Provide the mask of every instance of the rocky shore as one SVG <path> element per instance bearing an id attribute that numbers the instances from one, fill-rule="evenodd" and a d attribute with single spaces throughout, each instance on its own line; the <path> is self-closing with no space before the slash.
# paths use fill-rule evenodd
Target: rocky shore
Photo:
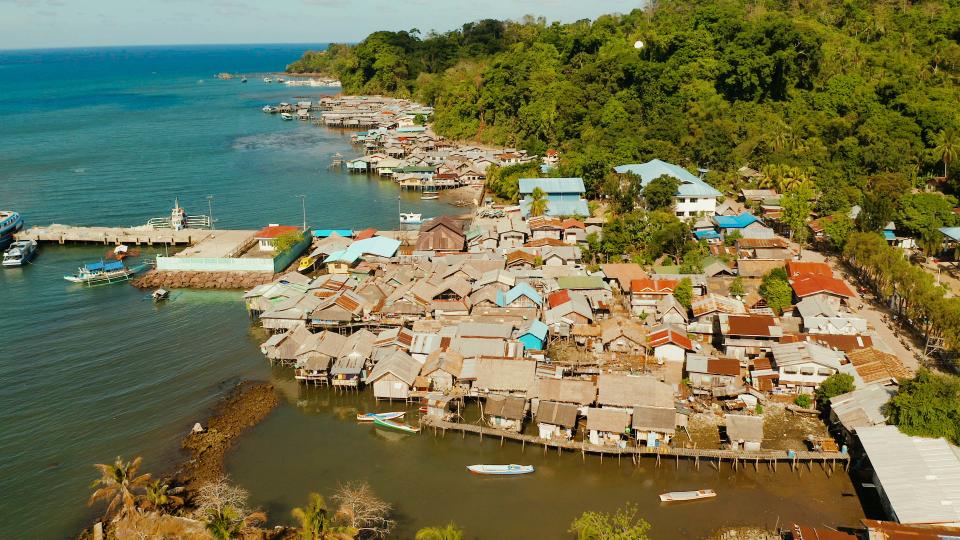
<path id="1" fill-rule="evenodd" d="M 204 431 L 192 432 L 184 438 L 180 446 L 189 453 L 189 458 L 181 466 L 175 474 L 176 483 L 184 486 L 190 491 L 224 474 L 223 460 L 226 453 L 239 435 L 265 418 L 279 403 L 279 398 L 272 384 L 258 381 L 244 381 L 239 384 L 220 404 L 206 425 L 202 425 Z"/>
<path id="2" fill-rule="evenodd" d="M 205 289 L 241 290 L 247 290 L 259 285 L 273 281 L 277 277 L 273 274 L 258 272 L 214 272 L 168 271 L 160 272 L 153 270 L 131 281 L 132 285 L 141 289 L 156 288 L 160 287 L 173 289 L 180 288 Z"/>

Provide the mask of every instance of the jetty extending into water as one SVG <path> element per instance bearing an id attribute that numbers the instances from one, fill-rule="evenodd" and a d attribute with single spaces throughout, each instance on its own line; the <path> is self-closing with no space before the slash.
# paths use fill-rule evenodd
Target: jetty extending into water
<path id="1" fill-rule="evenodd" d="M 507 440 L 543 447 L 544 452 L 555 448 L 559 454 L 566 450 L 581 453 L 583 459 L 588 454 L 600 455 L 601 461 L 604 456 L 614 456 L 619 460 L 626 456 L 634 461 L 641 457 L 656 458 L 658 466 L 663 458 L 675 458 L 678 466 L 681 458 L 693 460 L 698 469 L 701 460 L 706 460 L 718 469 L 723 461 L 729 461 L 733 469 L 752 464 L 758 469 L 761 463 L 776 471 L 777 463 L 784 463 L 795 470 L 805 462 L 810 470 L 814 463 L 819 463 L 828 474 L 832 474 L 837 465 L 848 468 L 850 459 L 848 454 L 839 452 L 824 452 L 771 450 L 745 451 L 725 449 L 689 448 L 662 446 L 652 448 L 644 446 L 629 446 L 621 447 L 597 445 L 582 441 L 550 439 L 474 424 L 451 422 L 429 415 L 422 415 L 420 421 L 423 426 L 432 427 L 435 435 L 440 434 L 445 435 L 447 430 L 460 432 L 463 437 L 467 433 L 479 435 L 481 439 L 486 436 Z"/>
<path id="2" fill-rule="evenodd" d="M 51 242 L 60 244 L 73 243 L 87 243 L 107 245 L 118 245 L 122 244 L 135 245 L 192 245 L 217 232 L 209 229 L 190 228 L 178 230 L 167 228 L 163 229 L 143 226 L 137 227 L 102 227 L 94 226 L 88 227 L 53 224 L 48 226 L 35 226 L 17 233 L 16 238 L 20 240 L 34 240 L 38 242 Z"/>

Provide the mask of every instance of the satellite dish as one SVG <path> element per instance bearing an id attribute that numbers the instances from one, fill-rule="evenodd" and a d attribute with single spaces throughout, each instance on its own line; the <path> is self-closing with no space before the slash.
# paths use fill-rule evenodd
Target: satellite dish
<path id="1" fill-rule="evenodd" d="M 637 49 L 642 49 L 644 46 L 644 42 L 641 40 L 639 40 L 634 43 L 634 48 Z"/>

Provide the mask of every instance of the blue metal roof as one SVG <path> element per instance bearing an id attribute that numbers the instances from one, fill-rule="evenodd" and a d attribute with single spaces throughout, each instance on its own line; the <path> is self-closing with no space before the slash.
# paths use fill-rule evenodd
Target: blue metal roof
<path id="1" fill-rule="evenodd" d="M 747 212 L 744 212 L 737 216 L 715 216 L 714 220 L 718 227 L 725 229 L 737 229 L 744 228 L 753 223 L 759 221 L 757 217 Z"/>
<path id="2" fill-rule="evenodd" d="M 694 232 L 695 237 L 699 239 L 719 239 L 721 236 L 717 231 L 713 230 L 701 230 Z"/>
<path id="3" fill-rule="evenodd" d="M 96 262 L 94 263 L 88 263 L 84 265 L 85 269 L 90 272 L 96 272 L 101 271 L 105 268 L 103 262 Z"/>
<path id="4" fill-rule="evenodd" d="M 500 307 L 504 307 L 510 304 L 521 296 L 526 296 L 532 300 L 538 305 L 542 305 L 543 299 L 532 286 L 525 282 L 521 282 L 505 293 L 498 292 L 497 297 L 497 302 Z"/>
<path id="5" fill-rule="evenodd" d="M 568 193 L 583 194 L 586 192 L 583 179 L 579 177 L 572 177 L 570 178 L 523 178 L 519 179 L 519 191 L 521 195 L 531 194 L 534 189 L 538 187 L 548 194 L 555 194 Z"/>
<path id="6" fill-rule="evenodd" d="M 579 215 L 580 216 L 590 216 L 590 211 L 586 200 L 582 199 L 557 200 L 550 198 L 548 204 L 546 215 L 555 217 Z M 523 217 L 529 216 L 529 209 L 530 201 L 528 197 L 520 201 L 521 210 Z"/>
<path id="7" fill-rule="evenodd" d="M 883 230 L 883 235 L 886 240 L 895 240 L 896 238 L 894 231 L 890 230 Z M 960 229 L 958 229 L 958 232 L 960 232 Z"/>
<path id="8" fill-rule="evenodd" d="M 614 171 L 621 174 L 630 173 L 640 176 L 642 186 L 645 186 L 655 179 L 665 175 L 678 179 L 681 183 L 678 189 L 677 196 L 706 197 L 717 197 L 722 195 L 719 191 L 685 169 L 677 165 L 671 164 L 658 159 L 654 159 L 646 163 L 640 164 L 628 164 L 615 167 Z"/>
<path id="9" fill-rule="evenodd" d="M 542 342 L 546 339 L 548 331 L 548 326 L 544 323 L 538 320 L 531 321 L 529 328 L 521 335 L 531 335 L 537 338 Z"/>
<path id="10" fill-rule="evenodd" d="M 355 251 L 360 254 L 370 254 L 382 257 L 392 257 L 397 251 L 401 243 L 401 241 L 382 236 L 374 236 L 372 237 L 356 241 L 348 247 L 348 250 Z"/>
<path id="11" fill-rule="evenodd" d="M 358 260 L 361 254 L 357 252 L 352 252 L 349 248 L 347 249 L 334 252 L 324 259 L 323 263 L 338 262 L 345 262 L 351 264 Z"/>
<path id="12" fill-rule="evenodd" d="M 108 262 L 103 265 L 103 269 L 106 271 L 114 271 L 121 270 L 125 268 L 123 261 L 111 261 L 113 262 Z"/>
<path id="13" fill-rule="evenodd" d="M 330 236 L 335 233 L 342 237 L 352 237 L 354 233 L 351 229 L 317 229 L 312 231 L 312 236 L 318 238 L 325 238 Z"/>
<path id="14" fill-rule="evenodd" d="M 960 227 L 943 227 L 938 229 L 940 232 L 951 239 L 960 241 Z"/>

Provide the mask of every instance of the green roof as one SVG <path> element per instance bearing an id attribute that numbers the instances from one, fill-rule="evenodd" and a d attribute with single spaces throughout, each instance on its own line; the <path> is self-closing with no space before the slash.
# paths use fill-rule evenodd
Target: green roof
<path id="1" fill-rule="evenodd" d="M 560 289 L 601 289 L 605 288 L 605 284 L 602 278 L 598 276 L 563 276 L 556 279 Z"/>

